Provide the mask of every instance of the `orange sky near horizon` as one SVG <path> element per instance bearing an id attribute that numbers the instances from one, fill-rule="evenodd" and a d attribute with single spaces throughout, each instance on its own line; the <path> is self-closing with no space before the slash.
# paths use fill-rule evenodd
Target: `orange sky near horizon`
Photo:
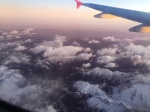
<path id="1" fill-rule="evenodd" d="M 23 27 L 44 28 L 49 29 L 47 28 L 54 29 L 66 29 L 91 30 L 114 30 L 112 31 L 121 30 L 127 30 L 131 27 L 138 25 L 139 23 L 134 22 L 120 18 L 105 20 L 99 19 L 94 18 L 93 15 L 97 14 L 100 12 L 84 7 L 79 8 L 81 9 L 77 9 L 74 7 L 69 10 L 67 9 L 69 8 L 62 8 L 40 7 L 33 7 L 13 6 L 1 6 L 0 9 L 1 18 L 0 19 L 0 25 L 4 27 L 14 27 L 18 28 Z"/>

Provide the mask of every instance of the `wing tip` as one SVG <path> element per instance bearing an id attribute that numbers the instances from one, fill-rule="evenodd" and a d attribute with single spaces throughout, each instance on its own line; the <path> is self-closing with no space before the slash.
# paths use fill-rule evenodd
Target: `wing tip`
<path id="1" fill-rule="evenodd" d="M 75 0 L 77 4 L 77 9 L 80 8 L 83 3 L 81 1 L 77 0 Z"/>

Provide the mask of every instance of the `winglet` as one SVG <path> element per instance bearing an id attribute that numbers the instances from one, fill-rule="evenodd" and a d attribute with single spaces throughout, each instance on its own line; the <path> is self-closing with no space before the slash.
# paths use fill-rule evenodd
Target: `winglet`
<path id="1" fill-rule="evenodd" d="M 79 8 L 83 3 L 78 0 L 74 0 L 77 2 L 77 8 Z"/>

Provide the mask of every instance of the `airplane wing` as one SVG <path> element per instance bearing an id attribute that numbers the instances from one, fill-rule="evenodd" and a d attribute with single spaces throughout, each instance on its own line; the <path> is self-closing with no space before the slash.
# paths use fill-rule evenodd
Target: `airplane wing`
<path id="1" fill-rule="evenodd" d="M 139 11 L 126 9 L 119 8 L 107 6 L 101 5 L 90 3 L 83 3 L 78 0 L 74 0 L 77 2 L 77 8 L 78 8 L 82 5 L 87 7 L 103 12 L 94 16 L 94 17 L 99 18 L 105 19 L 117 17 L 121 17 L 129 20 L 135 21 L 141 23 L 143 24 L 137 26 L 130 29 L 129 31 L 138 32 L 150 32 L 150 13 L 146 12 Z"/>

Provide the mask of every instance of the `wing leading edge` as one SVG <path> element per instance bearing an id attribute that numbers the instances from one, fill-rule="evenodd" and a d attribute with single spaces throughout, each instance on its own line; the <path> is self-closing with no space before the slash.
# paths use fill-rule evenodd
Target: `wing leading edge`
<path id="1" fill-rule="evenodd" d="M 101 5 L 90 3 L 83 3 L 78 0 L 75 1 L 79 4 L 80 2 L 80 6 L 82 5 L 96 10 L 100 11 L 104 14 L 108 14 L 107 15 L 109 14 L 120 17 L 130 20 L 141 23 L 143 24 L 139 26 L 138 25 L 139 31 L 141 27 L 145 27 L 146 25 L 146 29 L 149 29 L 149 30 L 144 31 L 146 30 L 143 31 L 146 32 L 150 32 L 150 17 L 150 13 L 146 12 L 139 11 L 126 9 L 119 8 L 108 6 Z M 133 29 L 134 27 L 131 29 L 134 31 Z M 137 31 L 137 28 L 136 29 Z"/>

